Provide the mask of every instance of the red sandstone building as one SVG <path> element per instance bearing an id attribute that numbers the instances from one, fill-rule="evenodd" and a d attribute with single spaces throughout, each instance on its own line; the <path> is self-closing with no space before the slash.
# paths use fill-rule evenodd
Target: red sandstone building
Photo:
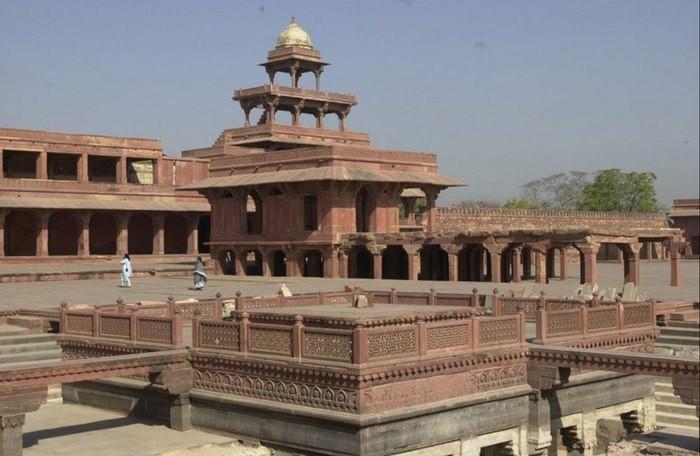
<path id="1" fill-rule="evenodd" d="M 263 66 L 269 77 L 269 84 L 235 91 L 234 97 L 245 113 L 244 127 L 225 130 L 211 147 L 183 152 L 183 156 L 211 158 L 209 177 L 185 188 L 203 193 L 212 205 L 211 247 L 220 272 L 242 275 L 293 276 L 490 281 L 519 281 L 533 276 L 541 283 L 556 275 L 567 278 L 567 251 L 578 251 L 581 282 L 595 283 L 598 252 L 604 247 L 622 251 L 626 282 L 639 283 L 639 260 L 649 247 L 663 242 L 670 250 L 673 284 L 679 283 L 679 230 L 669 228 L 664 214 L 629 214 L 507 210 L 437 209 L 435 200 L 442 189 L 463 184 L 457 180 L 437 174 L 437 160 L 434 154 L 379 149 L 370 145 L 368 134 L 348 131 L 346 120 L 356 101 L 354 96 L 320 90 L 320 77 L 326 64 L 306 33 L 292 21 L 280 35 Z M 299 79 L 314 74 L 316 90 L 300 88 Z M 420 217 L 414 213 L 415 199 L 425 196 L 427 209 Z M 288 85 L 281 85 L 275 78 L 279 72 L 289 76 Z M 329 128 L 329 118 L 337 117 L 337 128 Z M 311 127 L 302 122 L 305 116 L 314 117 Z M 284 124 L 281 113 L 290 121 Z"/>
<path id="2" fill-rule="evenodd" d="M 100 255 L 119 255 L 126 253 L 152 255 L 175 254 L 194 254 L 203 248 L 207 250 L 209 206 L 206 200 L 194 192 L 175 192 L 175 187 L 191 183 L 207 176 L 207 160 L 168 157 L 164 154 L 158 140 L 58 133 L 2 128 L 0 132 L 0 257 L 18 261 L 50 256 L 70 258 Z"/>
<path id="3" fill-rule="evenodd" d="M 684 252 L 686 256 L 690 256 L 697 257 L 700 253 L 700 199 L 677 199 L 672 202 L 674 203 L 668 217 L 673 221 L 673 226 L 683 230 L 684 238 L 687 244 Z"/>

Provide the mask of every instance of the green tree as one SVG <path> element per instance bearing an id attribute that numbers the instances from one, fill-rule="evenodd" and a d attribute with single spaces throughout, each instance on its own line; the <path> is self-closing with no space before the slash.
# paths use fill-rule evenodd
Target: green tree
<path id="1" fill-rule="evenodd" d="M 658 208 L 654 184 L 656 177 L 652 172 L 623 172 L 619 169 L 607 169 L 598 172 L 593 182 L 584 186 L 581 200 L 578 206 L 578 210 L 601 211 L 638 212 L 657 212 Z"/>
<path id="2" fill-rule="evenodd" d="M 538 209 L 538 206 L 529 200 L 525 198 L 511 198 L 504 203 L 502 207 L 510 209 Z"/>

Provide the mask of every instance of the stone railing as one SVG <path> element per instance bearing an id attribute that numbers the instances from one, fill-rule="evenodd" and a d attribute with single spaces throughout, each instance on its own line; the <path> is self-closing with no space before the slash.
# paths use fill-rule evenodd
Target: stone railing
<path id="1" fill-rule="evenodd" d="M 543 291 L 539 297 L 510 297 L 494 294 L 492 297 L 492 307 L 494 315 L 504 315 L 515 314 L 521 312 L 525 312 L 528 321 L 535 321 L 538 307 L 543 307 L 546 311 L 568 310 L 577 309 L 582 306 L 592 308 L 600 306 L 614 305 L 616 301 L 604 301 L 600 299 L 598 295 L 593 295 L 592 299 L 585 300 L 554 298 L 547 298 Z M 637 302 L 628 302 L 629 304 L 636 303 Z"/>
<path id="2" fill-rule="evenodd" d="M 191 320 L 195 312 L 199 311 L 201 317 L 214 319 L 221 318 L 222 314 L 222 300 L 218 294 L 216 298 L 198 301 L 186 302 L 176 302 L 171 298 L 166 302 L 162 303 L 140 304 L 127 304 L 120 302 L 114 304 L 98 305 L 93 307 L 100 312 L 109 312 L 123 314 L 134 314 L 145 316 L 171 317 L 177 314 L 181 314 L 181 317 L 186 320 Z"/>
<path id="3" fill-rule="evenodd" d="M 322 292 L 284 296 L 281 292 L 276 295 L 269 296 L 249 297 L 243 297 L 238 291 L 235 301 L 237 310 L 252 310 L 270 308 L 319 305 L 338 304 L 352 304 L 353 300 L 354 292 Z"/>
<path id="4" fill-rule="evenodd" d="M 159 316 L 143 315 L 133 312 L 129 313 L 119 312 L 101 311 L 95 308 L 70 310 L 64 308 L 61 312 L 60 331 L 63 335 L 80 336 L 128 341 L 171 345 L 176 346 L 182 345 L 183 337 L 183 318 L 180 313 L 176 313 L 172 316 Z"/>
<path id="5" fill-rule="evenodd" d="M 619 301 L 613 305 L 590 308 L 581 304 L 577 309 L 548 311 L 543 308 L 537 309 L 536 324 L 537 331 L 535 343 L 539 344 L 565 342 L 606 336 L 623 335 L 627 333 L 647 330 L 651 334 L 656 334 L 656 317 L 655 306 L 654 302 L 632 303 L 624 304 Z"/>
<path id="6" fill-rule="evenodd" d="M 412 316 L 358 321 L 344 318 L 333 319 L 322 317 L 311 317 L 257 313 L 237 311 L 235 321 L 193 320 L 193 347 L 252 354 L 278 356 L 297 359 L 326 361 L 351 364 L 362 364 L 406 357 L 413 357 L 456 352 L 475 352 L 485 348 L 506 347 L 523 344 L 525 340 L 525 319 L 523 314 L 494 317 L 480 317 L 469 311 L 446 311 L 423 316 Z"/>

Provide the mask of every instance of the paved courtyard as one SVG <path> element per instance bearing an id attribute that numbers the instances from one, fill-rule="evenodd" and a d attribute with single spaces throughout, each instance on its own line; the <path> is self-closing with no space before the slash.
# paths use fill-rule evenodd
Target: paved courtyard
<path id="1" fill-rule="evenodd" d="M 293 293 L 340 290 L 346 284 L 359 285 L 368 289 L 387 290 L 393 287 L 405 291 L 428 291 L 432 286 L 438 291 L 468 293 L 475 287 L 482 293 L 490 293 L 494 287 L 502 291 L 527 289 L 533 294 L 543 290 L 550 296 L 572 296 L 579 285 L 576 265 L 572 265 L 570 278 L 564 281 L 552 279 L 550 284 L 542 285 L 529 281 L 516 284 L 477 282 L 444 282 L 356 279 L 280 278 L 213 276 L 203 291 L 191 290 L 192 284 L 190 277 L 147 277 L 134 279 L 132 288 L 120 288 L 118 280 L 103 279 L 41 282 L 11 283 L 0 284 L 0 310 L 23 308 L 34 309 L 58 306 L 64 300 L 70 304 L 98 304 L 113 303 L 120 297 L 127 302 L 150 301 L 164 301 L 171 295 L 177 300 L 191 298 L 211 298 L 219 291 L 224 297 L 231 297 L 239 290 L 245 295 L 259 295 L 276 293 L 281 283 L 286 283 Z M 647 292 L 650 297 L 664 299 L 700 300 L 700 260 L 686 260 L 681 263 L 683 286 L 675 288 L 668 285 L 670 278 L 670 262 L 641 262 L 641 289 Z M 600 288 L 613 287 L 621 289 L 623 282 L 622 264 L 617 263 L 600 263 L 598 267 Z"/>

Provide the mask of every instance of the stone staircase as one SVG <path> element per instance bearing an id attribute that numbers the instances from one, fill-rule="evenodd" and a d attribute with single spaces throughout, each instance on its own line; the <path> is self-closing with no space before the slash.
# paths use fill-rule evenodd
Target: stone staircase
<path id="1" fill-rule="evenodd" d="M 666 327 L 661 327 L 661 332 L 656 342 L 657 352 L 680 357 L 697 357 L 700 350 L 700 325 L 698 309 L 677 314 L 673 314 Z M 697 431 L 700 425 L 694 406 L 683 404 L 678 396 L 674 395 L 671 379 L 659 377 L 656 382 L 655 394 L 656 404 L 656 415 L 657 425 L 663 427 L 674 427 L 687 428 Z"/>
<path id="2" fill-rule="evenodd" d="M 12 325 L 5 323 L 0 323 L 0 367 L 21 366 L 31 362 L 47 360 L 62 360 L 62 349 L 56 344 L 56 334 L 43 333 L 33 329 L 27 329 L 26 325 L 20 326 Z M 50 385 L 48 393 L 48 401 L 61 401 L 61 385 Z"/>

